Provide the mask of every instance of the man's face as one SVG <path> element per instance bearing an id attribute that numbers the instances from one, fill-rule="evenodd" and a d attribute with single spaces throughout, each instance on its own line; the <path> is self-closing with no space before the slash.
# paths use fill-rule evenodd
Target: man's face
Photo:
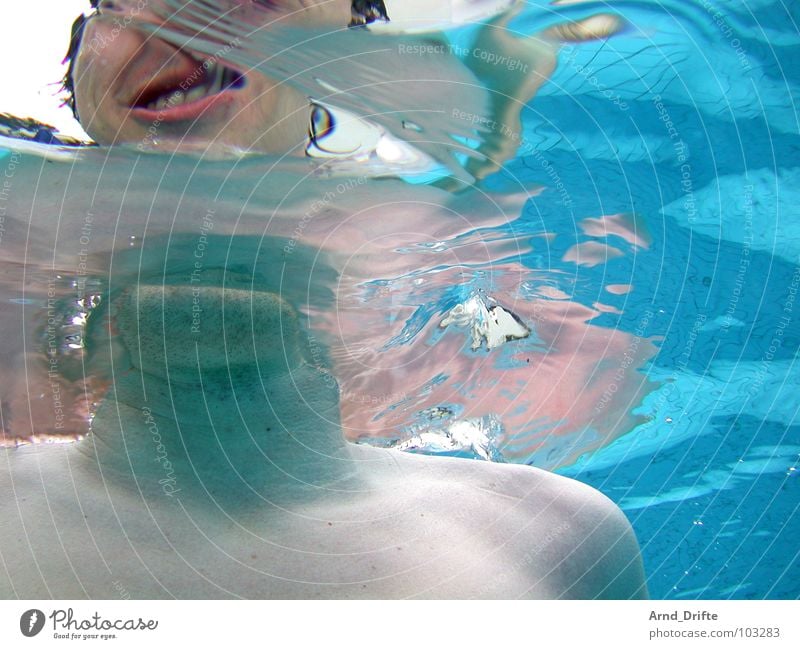
<path id="1" fill-rule="evenodd" d="M 173 151 L 181 149 L 222 150 L 239 149 L 275 153 L 303 150 L 308 124 L 308 100 L 298 92 L 255 71 L 226 67 L 222 61 L 179 48 L 158 37 L 135 29 L 133 19 L 159 22 L 149 5 L 156 0 L 124 0 L 120 2 L 100 2 L 100 12 L 87 21 L 73 71 L 75 103 L 82 126 L 100 144 L 128 143 L 143 149 Z M 227 0 L 232 4 L 241 4 L 247 15 L 270 21 L 279 18 L 283 21 L 345 26 L 350 15 L 350 0 L 258 2 L 269 10 L 248 8 L 249 0 Z"/>

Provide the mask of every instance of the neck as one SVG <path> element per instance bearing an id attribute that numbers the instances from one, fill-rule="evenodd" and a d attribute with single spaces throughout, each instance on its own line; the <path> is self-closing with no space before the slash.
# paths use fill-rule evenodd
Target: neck
<path id="1" fill-rule="evenodd" d="M 139 287 L 120 296 L 112 307 L 112 320 L 117 326 L 131 369 L 121 373 L 118 359 L 113 388 L 95 416 L 92 427 L 94 444 L 83 443 L 105 474 L 155 497 L 167 496 L 183 500 L 211 498 L 226 508 L 318 500 L 357 487 L 361 483 L 339 426 L 337 385 L 330 375 L 304 361 L 299 340 L 303 339 L 294 312 L 275 295 L 204 288 L 198 292 L 203 314 L 200 335 L 192 336 L 193 310 L 198 294 L 192 287 Z"/>

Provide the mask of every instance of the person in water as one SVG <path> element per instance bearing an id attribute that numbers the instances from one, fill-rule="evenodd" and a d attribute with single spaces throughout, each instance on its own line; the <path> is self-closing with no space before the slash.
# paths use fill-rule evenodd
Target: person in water
<path id="1" fill-rule="evenodd" d="M 324 598 L 640 598 L 648 596 L 638 545 L 627 518 L 608 498 L 582 483 L 531 467 L 416 455 L 345 443 L 339 421 L 338 388 L 319 354 L 311 352 L 295 305 L 278 293 L 253 286 L 251 275 L 236 276 L 223 267 L 205 272 L 201 283 L 145 280 L 116 292 L 100 312 L 118 355 L 112 388 L 93 414 L 91 435 L 72 445 L 27 445 L 13 450 L 0 472 L 0 489 L 18 498 L 5 500 L 0 538 L 5 570 L 0 576 L 2 597 L 115 598 L 123 588 L 133 598 L 181 597 Z M 101 17 L 148 10 L 132 2 L 100 3 L 101 16 L 90 18 L 71 42 L 74 106 L 83 126 L 101 144 L 132 143 L 145 136 L 147 125 L 165 90 L 174 92 L 175 79 L 197 64 L 198 57 L 130 27 L 113 33 L 114 22 Z M 179 151 L 185 136 L 249 148 L 257 141 L 266 151 L 295 146 L 306 133 L 287 128 L 280 137 L 263 142 L 264 125 L 296 111 L 302 99 L 261 74 L 223 69 L 186 94 L 162 123 L 164 137 Z M 349 2 L 287 2 L 280 4 L 293 18 L 348 24 L 353 20 Z M 282 243 L 265 239 L 252 254 L 238 253 L 237 268 L 280 253 Z M 202 304 L 202 337 L 187 336 L 198 316 L 197 305 Z M 176 254 L 182 241 L 167 240 L 165 254 Z"/>
<path id="2" fill-rule="evenodd" d="M 100 144 L 130 144 L 169 152 L 199 144 L 202 151 L 214 149 L 254 152 L 303 154 L 309 133 L 309 98 L 280 79 L 272 79 L 255 70 L 231 69 L 216 56 L 204 56 L 126 26 L 135 18 L 158 24 L 160 20 L 144 2 L 90 0 L 97 11 L 91 19 L 80 17 L 73 26 L 71 45 L 65 60 L 70 64 L 64 80 L 69 105 L 89 135 Z M 555 68 L 555 54 L 560 43 L 605 38 L 623 29 L 618 17 L 601 13 L 577 22 L 554 25 L 533 38 L 515 37 L 507 25 L 523 5 L 513 0 L 489 3 L 452 0 L 453 5 L 465 5 L 466 9 L 451 8 L 444 14 L 482 17 L 485 3 L 495 10 L 504 5 L 512 9 L 489 21 L 478 32 L 472 53 L 460 63 L 446 43 L 428 35 L 397 51 L 417 51 L 424 55 L 405 56 L 403 74 L 435 77 L 438 69 L 445 68 L 443 83 L 432 91 L 459 95 L 459 89 L 446 78 L 483 95 L 482 84 L 490 89 L 484 101 L 489 117 L 480 123 L 494 125 L 483 134 L 482 156 L 474 156 L 466 166 L 477 179 L 485 176 L 514 154 L 521 140 L 520 111 Z M 334 30 L 359 22 L 370 23 L 385 18 L 398 18 L 415 28 L 418 15 L 443 13 L 424 2 L 389 2 L 390 17 L 384 2 L 351 2 L 347 0 L 283 0 L 255 3 L 262 9 L 253 13 L 250 0 L 226 0 L 243 22 L 328 27 Z M 225 50 L 239 42 L 234 38 L 221 49 Z M 494 52 L 494 59 L 480 53 Z"/>

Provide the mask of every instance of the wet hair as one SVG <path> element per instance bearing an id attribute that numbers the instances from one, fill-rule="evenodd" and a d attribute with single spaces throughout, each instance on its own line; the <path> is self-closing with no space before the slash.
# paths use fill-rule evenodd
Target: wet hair
<path id="1" fill-rule="evenodd" d="M 67 94 L 62 104 L 68 106 L 72 111 L 75 118 L 79 119 L 75 102 L 74 89 L 74 77 L 73 79 L 75 61 L 80 45 L 86 23 L 88 19 L 86 15 L 82 14 L 74 20 L 71 29 L 70 40 L 68 50 L 61 64 L 68 64 L 66 73 L 62 80 L 62 91 Z M 90 0 L 91 7 L 96 13 L 98 10 L 98 6 L 101 0 Z"/>
<path id="2" fill-rule="evenodd" d="M 352 0 L 351 5 L 351 21 L 348 27 L 353 27 L 367 25 L 379 20 L 386 21 L 390 21 L 383 0 Z"/>

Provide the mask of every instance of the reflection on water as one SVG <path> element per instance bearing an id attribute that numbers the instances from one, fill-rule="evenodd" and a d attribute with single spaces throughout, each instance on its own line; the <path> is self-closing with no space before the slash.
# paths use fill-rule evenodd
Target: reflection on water
<path id="1" fill-rule="evenodd" d="M 655 353 L 646 321 L 634 335 L 592 323 L 603 310 L 579 304 L 568 294 L 547 285 L 560 274 L 534 271 L 501 260 L 467 274 L 459 267 L 414 276 L 418 281 L 376 300 L 371 292 L 360 309 L 339 312 L 340 329 L 359 330 L 359 338 L 336 359 L 350 388 L 342 397 L 343 422 L 353 437 L 398 437 L 401 445 L 417 434 L 419 415 L 445 407 L 458 413 L 458 422 L 491 416 L 503 434 L 494 433 L 493 456 L 549 468 L 568 464 L 589 451 L 605 445 L 640 421 L 628 412 L 652 386 L 638 370 Z M 490 349 L 474 345 L 473 330 L 441 329 L 442 318 L 470 300 L 475 287 L 482 287 L 531 329 L 532 335 Z M 448 438 L 449 421 L 441 433 Z"/>
<path id="2" fill-rule="evenodd" d="M 628 333 L 592 324 L 604 306 L 579 304 L 561 286 L 567 272 L 526 268 L 520 256 L 552 255 L 552 244 L 563 235 L 545 231 L 520 237 L 512 231 L 532 193 L 500 194 L 474 190 L 453 195 L 442 189 L 394 180 L 311 174 L 303 161 L 276 164 L 266 178 L 256 160 L 208 163 L 199 168 L 192 157 L 171 158 L 97 149 L 82 151 L 74 162 L 46 163 L 35 150 L 26 151 L 17 172 L 18 187 L 9 203 L 11 215 L 33 213 L 29 226 L 41 236 L 26 241 L 27 221 L 9 216 L 6 241 L 24 241 L 29 253 L 24 277 L 6 283 L 5 300 L 28 299 L 5 313 L 9 330 L 28 331 L 29 341 L 7 339 L 6 351 L 26 349 L 6 362 L 9 374 L 21 378 L 15 388 L 4 386 L 5 435 L 12 439 L 58 434 L 85 435 L 92 412 L 119 373 L 141 364 L 131 357 L 132 339 L 144 324 L 129 321 L 123 328 L 106 306 L 136 286 L 172 286 L 190 291 L 213 286 L 278 293 L 306 318 L 309 356 L 319 365 L 330 364 L 339 384 L 342 423 L 350 440 L 447 452 L 472 448 L 470 456 L 531 462 L 546 467 L 560 466 L 622 434 L 637 421 L 624 413 L 648 384 L 636 370 L 654 352 L 643 330 L 634 346 Z M 206 310 L 198 296 L 195 321 L 187 322 L 187 340 L 169 343 L 175 350 L 200 340 L 203 358 L 221 344 L 229 362 L 267 342 L 229 321 L 209 339 L 199 327 Z M 628 222 L 616 215 L 583 224 L 601 242 L 613 236 L 642 245 Z M 27 177 L 39 174 L 44 164 L 54 188 L 68 182 L 77 188 L 53 198 L 47 191 L 27 192 Z M 569 252 L 562 255 L 564 268 L 603 262 L 594 254 Z M 43 387 L 49 377 L 58 377 L 58 403 Z M 31 407 L 38 417 L 28 422 L 25 395 L 42 395 Z M 48 302 L 49 283 L 59 276 L 57 294 Z M 123 195 L 100 190 L 126 182 Z M 620 371 L 618 357 L 628 349 L 631 357 Z M 237 331 L 237 340 L 220 341 L 226 332 Z M 427 412 L 450 413 L 431 420 Z M 56 220 L 58 235 L 46 225 Z M 94 184 L 96 192 L 76 191 Z M 604 394 L 613 383 L 615 395 Z"/>
<path id="3" fill-rule="evenodd" d="M 87 432 L 92 413 L 101 395 L 97 390 L 107 380 L 102 369 L 89 364 L 88 323 L 100 306 L 104 293 L 102 282 L 98 278 L 83 276 L 67 277 L 57 273 L 47 274 L 41 269 L 24 268 L 18 264 L 4 264 L 3 305 L 1 311 L 3 338 L 2 355 L 3 380 L 2 397 L 2 444 L 13 444 L 25 441 L 47 441 L 78 439 Z"/>

